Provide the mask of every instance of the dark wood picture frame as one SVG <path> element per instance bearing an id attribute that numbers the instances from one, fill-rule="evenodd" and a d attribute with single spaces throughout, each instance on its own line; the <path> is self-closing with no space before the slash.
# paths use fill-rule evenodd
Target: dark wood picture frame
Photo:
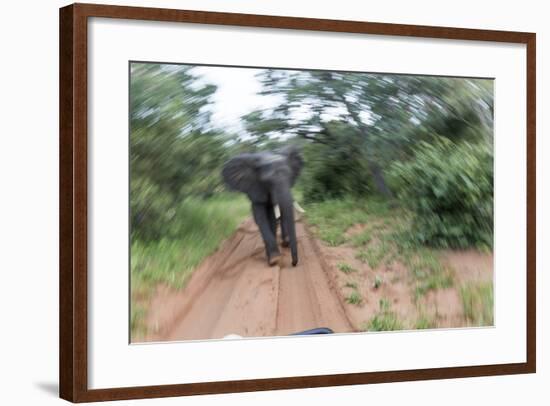
<path id="1" fill-rule="evenodd" d="M 536 37 L 534 33 L 498 31 L 332 20 L 163 9 L 84 4 L 73 4 L 60 9 L 60 220 L 60 274 L 59 278 L 60 298 L 60 354 L 59 361 L 60 397 L 73 402 L 81 402 L 207 394 L 330 386 L 512 374 L 532 373 L 536 371 L 536 194 L 535 178 L 536 78 Z M 526 44 L 527 90 L 526 104 L 527 120 L 527 164 L 526 168 L 527 186 L 527 260 L 526 264 L 527 294 L 526 362 L 520 363 L 375 372 L 228 381 L 101 389 L 89 389 L 87 373 L 88 364 L 87 287 L 87 158 L 87 51 L 88 43 L 87 30 L 89 17 L 176 22 L 290 29 L 447 39 L 500 42 Z"/>

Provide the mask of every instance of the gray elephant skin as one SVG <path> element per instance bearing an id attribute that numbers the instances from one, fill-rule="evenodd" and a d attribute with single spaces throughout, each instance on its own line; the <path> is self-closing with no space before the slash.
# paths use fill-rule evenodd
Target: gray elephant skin
<path id="1" fill-rule="evenodd" d="M 243 153 L 229 160 L 223 167 L 222 176 L 229 188 L 247 194 L 252 204 L 253 217 L 260 230 L 265 246 L 267 258 L 269 265 L 274 265 L 280 263 L 281 255 L 276 241 L 277 229 L 277 223 L 274 210 L 274 206 L 278 204 L 281 215 L 280 223 L 281 225 L 282 245 L 286 247 L 290 246 L 293 267 L 298 263 L 297 243 L 295 226 L 293 200 L 291 189 L 298 177 L 303 166 L 303 159 L 298 149 L 294 147 L 286 147 L 277 150 L 254 153 Z"/>

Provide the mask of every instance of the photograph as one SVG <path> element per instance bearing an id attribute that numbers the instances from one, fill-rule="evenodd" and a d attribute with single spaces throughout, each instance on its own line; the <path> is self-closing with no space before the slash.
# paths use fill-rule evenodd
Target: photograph
<path id="1" fill-rule="evenodd" d="M 493 211 L 493 156 L 494 78 L 454 77 L 398 73 L 339 71 L 130 61 L 129 66 L 129 199 L 130 281 L 129 333 L 131 343 L 382 332 L 494 326 Z"/>

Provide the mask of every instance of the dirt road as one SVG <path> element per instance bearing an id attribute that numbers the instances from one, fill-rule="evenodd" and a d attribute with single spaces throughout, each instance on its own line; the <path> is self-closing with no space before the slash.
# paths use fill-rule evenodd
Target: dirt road
<path id="1" fill-rule="evenodd" d="M 328 268 L 315 241 L 301 221 L 297 222 L 299 262 L 295 268 L 291 266 L 289 249 L 283 249 L 283 261 L 281 266 L 268 267 L 266 262 L 263 243 L 257 227 L 252 219 L 248 219 L 239 228 L 233 236 L 224 242 L 218 251 L 204 261 L 194 273 L 185 289 L 178 292 L 165 287 L 159 288 L 151 303 L 147 316 L 148 334 L 145 341 L 159 341 L 220 338 L 232 334 L 250 337 L 284 335 L 303 330 L 318 327 L 329 327 L 336 332 L 348 332 L 353 330 Z"/>

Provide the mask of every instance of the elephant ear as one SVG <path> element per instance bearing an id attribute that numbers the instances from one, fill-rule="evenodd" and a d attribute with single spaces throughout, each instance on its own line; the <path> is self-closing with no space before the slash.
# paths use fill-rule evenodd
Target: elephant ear
<path id="1" fill-rule="evenodd" d="M 256 169 L 257 161 L 257 157 L 252 154 L 241 154 L 229 160 L 224 166 L 222 170 L 222 176 L 225 182 L 231 189 L 246 193 L 251 191 L 258 187 L 257 173 Z"/>
<path id="2" fill-rule="evenodd" d="M 303 167 L 304 163 L 300 150 L 295 146 L 289 146 L 281 149 L 279 152 L 287 157 L 290 167 L 292 171 L 291 183 L 293 186 L 297 179 L 300 174 Z"/>

